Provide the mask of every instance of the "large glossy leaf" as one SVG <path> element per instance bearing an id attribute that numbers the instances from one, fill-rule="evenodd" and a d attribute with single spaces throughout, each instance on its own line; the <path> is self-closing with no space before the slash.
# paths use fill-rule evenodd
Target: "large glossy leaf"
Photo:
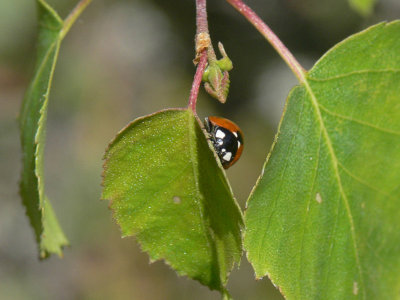
<path id="1" fill-rule="evenodd" d="M 137 119 L 120 132 L 111 143 L 105 155 L 103 199 L 109 199 L 115 221 L 120 226 L 123 236 L 136 236 L 144 251 L 149 253 L 151 260 L 163 259 L 180 274 L 189 276 L 214 289 L 224 292 L 228 274 L 235 262 L 239 262 L 242 250 L 241 239 L 242 216 L 239 208 L 234 199 L 224 173 L 218 165 L 196 118 L 190 110 L 172 109 Z"/>
<path id="2" fill-rule="evenodd" d="M 283 119 L 271 153 L 266 163 L 265 169 L 249 199 L 246 220 L 245 248 L 258 277 L 268 275 L 288 299 L 397 299 L 400 294 L 400 77 L 400 22 L 374 26 L 341 42 L 320 59 L 308 74 L 305 83 L 293 89 L 288 98 Z"/>
<path id="3" fill-rule="evenodd" d="M 51 253 L 56 253 L 62 256 L 62 247 L 68 244 L 68 243 L 60 227 L 49 202 L 44 193 L 43 164 L 43 157 L 45 138 L 45 130 L 48 100 L 51 83 L 59 49 L 60 43 L 60 36 L 63 26 L 63 22 L 56 13 L 56 12 L 43 1 L 38 0 L 39 31 L 38 34 L 36 66 L 32 80 L 24 98 L 21 111 L 20 118 L 21 141 L 23 154 L 23 168 L 20 186 L 20 193 L 26 208 L 26 212 L 34 229 L 40 252 L 40 257 L 45 258 Z"/>

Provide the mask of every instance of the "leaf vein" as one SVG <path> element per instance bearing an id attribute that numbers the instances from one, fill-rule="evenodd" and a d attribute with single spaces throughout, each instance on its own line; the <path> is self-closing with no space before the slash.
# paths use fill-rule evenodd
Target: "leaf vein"
<path id="1" fill-rule="evenodd" d="M 363 295 L 364 300 L 365 298 L 365 291 L 364 280 L 362 274 L 361 265 L 358 250 L 356 238 L 355 228 L 354 221 L 351 211 L 349 201 L 345 192 L 344 191 L 338 167 L 338 160 L 334 151 L 333 145 L 326 128 L 322 117 L 320 108 L 319 103 L 307 79 L 304 83 L 306 89 L 310 95 L 311 102 L 315 109 L 316 114 L 326 142 L 330 155 L 332 159 L 333 167 L 339 190 L 340 194 L 345 206 L 349 222 L 352 240 L 353 240 L 353 246 L 356 263 L 358 271 L 360 278 L 360 286 L 362 287 Z"/>
<path id="2" fill-rule="evenodd" d="M 392 198 L 394 201 L 395 199 L 394 197 L 389 194 L 382 191 L 366 182 L 353 173 L 348 169 L 339 161 L 338 162 L 339 166 L 352 178 L 363 185 L 389 198 Z"/>
<path id="3" fill-rule="evenodd" d="M 32 82 L 27 93 L 27 98 L 31 98 L 31 90 L 33 90 L 37 83 L 39 79 L 40 78 L 49 57 L 52 52 L 57 44 L 57 40 L 53 43 L 52 43 L 38 67 L 32 80 Z M 25 123 L 27 120 L 26 114 L 28 114 L 29 110 L 30 109 L 26 109 L 23 111 L 23 115 L 21 115 L 21 128 L 25 127 Z M 48 95 L 48 88 L 45 96 L 46 98 Z M 26 101 L 24 98 L 24 102 Z M 29 105 L 31 102 L 30 100 Z"/>
<path id="4" fill-rule="evenodd" d="M 297 278 L 302 278 L 302 269 L 304 249 L 304 239 L 306 228 L 306 222 L 309 217 L 309 210 L 312 198 L 313 198 L 313 192 L 318 172 L 320 154 L 321 144 L 322 131 L 320 129 L 320 134 L 318 143 L 318 147 L 315 166 L 314 174 L 312 184 L 310 191 L 310 194 L 306 209 L 306 215 L 304 219 L 302 236 L 301 243 L 300 259 L 299 264 L 299 277 Z M 301 297 L 302 293 L 302 284 L 299 284 L 299 297 Z"/>
<path id="5" fill-rule="evenodd" d="M 188 142 L 190 150 L 190 160 L 193 173 L 194 180 L 195 182 L 196 190 L 203 198 L 203 195 L 200 190 L 199 179 L 196 172 L 196 167 L 195 163 L 196 159 L 193 158 L 196 156 L 196 148 L 195 150 L 196 145 L 193 145 L 193 140 L 191 136 L 191 132 L 195 134 L 196 127 L 195 129 L 196 124 L 194 124 L 192 119 L 192 115 L 188 111 L 188 128 L 191 128 L 187 131 L 188 133 Z M 200 223 L 205 236 L 205 240 L 207 241 L 208 245 L 208 249 L 215 249 L 215 242 L 211 234 L 210 230 L 207 230 L 207 227 L 203 220 L 205 220 L 203 212 L 203 208 L 202 208 L 198 197 L 194 197 L 194 201 L 197 205 L 201 219 Z M 220 267 L 221 262 L 218 261 L 216 265 L 218 269 L 218 274 L 220 277 Z"/>
<path id="6" fill-rule="evenodd" d="M 372 73 L 400 73 L 400 69 L 384 69 L 380 70 L 362 70 L 354 71 L 343 74 L 338 75 L 325 78 L 317 78 L 309 76 L 308 75 L 307 80 L 309 80 L 317 82 L 324 82 L 334 80 L 341 79 L 352 76 L 357 75 Z"/>
<path id="7" fill-rule="evenodd" d="M 320 103 L 319 106 L 322 110 L 328 114 L 333 116 L 336 117 L 360 124 L 361 125 L 369 127 L 378 131 L 395 135 L 399 135 L 400 137 L 400 132 L 380 127 L 377 126 L 367 122 L 356 119 L 355 119 L 351 117 L 336 113 L 331 111 L 322 105 Z"/>

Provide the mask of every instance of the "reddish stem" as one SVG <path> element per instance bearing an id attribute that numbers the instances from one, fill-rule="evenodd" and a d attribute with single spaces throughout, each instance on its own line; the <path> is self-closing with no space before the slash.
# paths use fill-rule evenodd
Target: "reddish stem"
<path id="1" fill-rule="evenodd" d="M 306 71 L 299 63 L 291 53 L 274 33 L 263 21 L 252 9 L 240 0 L 225 0 L 229 3 L 237 10 L 266 38 L 279 54 L 282 58 L 287 64 L 301 83 L 305 82 L 305 75 Z"/>
<path id="2" fill-rule="evenodd" d="M 203 74 L 207 65 L 207 48 L 202 48 L 200 51 L 198 47 L 199 40 L 198 39 L 201 34 L 208 34 L 208 26 L 206 4 L 206 0 L 196 0 L 196 24 L 197 28 L 196 33 L 196 60 L 199 59 L 190 94 L 188 107 L 196 114 L 196 106 L 199 90 L 201 83 Z"/>
<path id="3" fill-rule="evenodd" d="M 200 53 L 200 58 L 194 78 L 192 85 L 192 86 L 189 99 L 189 103 L 188 107 L 192 110 L 195 115 L 196 113 L 196 106 L 200 85 L 202 80 L 202 76 L 207 65 L 207 49 L 205 49 Z"/>
<path id="4" fill-rule="evenodd" d="M 207 17 L 206 4 L 206 0 L 196 0 L 196 20 L 197 30 L 197 34 L 202 33 L 208 33 L 208 24 Z"/>

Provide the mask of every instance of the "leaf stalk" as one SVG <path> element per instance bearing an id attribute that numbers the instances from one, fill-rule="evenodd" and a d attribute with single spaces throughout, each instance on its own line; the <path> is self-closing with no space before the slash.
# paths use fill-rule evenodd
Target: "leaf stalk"
<path id="1" fill-rule="evenodd" d="M 196 115 L 196 105 L 200 86 L 202 81 L 202 77 L 207 65 L 208 54 L 207 53 L 209 47 L 211 43 L 209 35 L 207 15 L 206 4 L 206 0 L 196 0 L 196 43 L 195 47 L 196 49 L 196 53 L 195 64 L 198 63 L 191 90 L 189 98 L 189 102 L 188 106 Z"/>
<path id="2" fill-rule="evenodd" d="M 202 77 L 207 65 L 207 49 L 204 49 L 200 54 L 200 58 L 194 78 L 192 85 L 192 86 L 189 99 L 189 104 L 188 106 L 193 112 L 196 116 L 196 105 L 200 86 L 202 81 Z"/>
<path id="3" fill-rule="evenodd" d="M 262 34 L 278 53 L 287 64 L 297 78 L 302 84 L 306 81 L 305 75 L 307 71 L 303 68 L 293 55 L 286 47 L 270 28 L 266 24 L 254 11 L 241 0 L 225 0 L 230 4 L 241 14 Z"/>
<path id="4" fill-rule="evenodd" d="M 93 0 L 81 0 L 70 13 L 65 20 L 63 28 L 60 34 L 60 39 L 62 40 L 66 35 L 69 31 L 72 26 L 81 14 L 85 9 L 91 2 Z"/>

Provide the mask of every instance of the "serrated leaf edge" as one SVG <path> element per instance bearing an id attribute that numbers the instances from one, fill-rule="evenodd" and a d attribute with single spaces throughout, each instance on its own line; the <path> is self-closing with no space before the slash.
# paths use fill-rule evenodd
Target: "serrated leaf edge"
<path id="1" fill-rule="evenodd" d="M 39 153 L 41 143 L 40 142 L 40 138 L 41 134 L 44 134 L 46 119 L 48 100 L 53 77 L 60 46 L 60 39 L 51 44 L 37 69 L 36 69 L 35 74 L 26 93 L 28 95 L 31 89 L 35 86 L 42 71 L 52 52 L 55 51 L 51 70 L 49 75 L 49 79 L 46 90 L 48 91 L 43 95 L 44 99 L 41 105 L 39 113 L 40 116 L 38 120 L 36 131 L 34 138 L 34 175 L 36 178 L 36 185 L 39 204 L 38 210 L 40 211 L 41 225 L 40 223 L 41 233 L 38 243 L 39 249 L 39 258 L 42 259 L 47 258 L 52 252 L 48 251 L 48 249 L 43 248 L 43 239 L 44 229 L 43 225 L 44 211 L 44 202 L 48 201 L 44 194 L 44 181 L 39 171 L 38 165 L 40 165 L 41 156 L 44 153 Z M 45 7 L 60 24 L 61 28 L 63 24 L 62 20 L 51 6 L 49 6 L 44 0 L 37 0 L 38 5 Z M 55 252 L 59 257 L 62 257 L 62 249 L 70 244 L 69 243 L 60 227 L 60 233 L 65 241 L 59 244 L 59 250 Z M 20 125 L 20 128 L 24 128 L 26 119 L 24 116 Z M 27 208 L 25 208 L 25 212 L 29 220 L 33 227 Z M 24 109 L 23 114 L 29 113 Z M 22 179 L 20 185 L 20 190 L 21 192 Z M 20 192 L 21 198 L 23 194 Z"/>

